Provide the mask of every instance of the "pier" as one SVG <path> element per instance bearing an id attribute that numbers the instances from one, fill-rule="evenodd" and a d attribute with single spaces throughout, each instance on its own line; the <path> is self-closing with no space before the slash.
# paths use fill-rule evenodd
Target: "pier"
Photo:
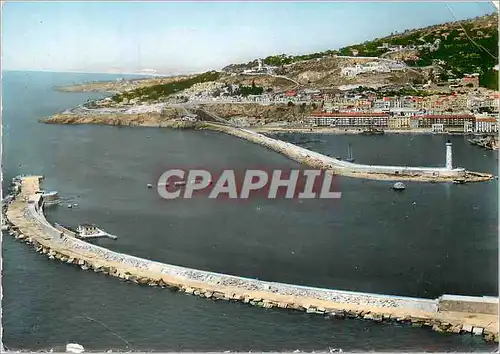
<path id="1" fill-rule="evenodd" d="M 51 259 L 96 272 L 117 277 L 123 280 L 143 285 L 171 288 L 188 294 L 216 300 L 237 301 L 263 308 L 277 308 L 294 310 L 336 318 L 356 318 L 378 322 L 384 321 L 406 323 L 416 327 L 429 327 L 438 332 L 465 333 L 482 336 L 487 340 L 498 342 L 498 297 L 488 297 L 445 295 L 437 299 L 426 299 L 345 291 L 286 284 L 211 272 L 166 264 L 112 251 L 103 247 L 88 243 L 61 229 L 51 225 L 44 217 L 43 208 L 43 197 L 38 193 L 40 176 L 22 177 L 19 191 L 7 206 L 6 215 L 11 236 L 34 246 L 36 251 L 47 256 Z"/>
<path id="2" fill-rule="evenodd" d="M 202 128 L 221 132 L 235 136 L 255 143 L 261 145 L 278 152 L 298 162 L 303 163 L 312 167 L 329 171 L 336 175 L 376 180 L 380 180 L 399 181 L 404 180 L 426 182 L 450 182 L 459 181 L 464 183 L 469 182 L 479 182 L 491 180 L 495 177 L 492 174 L 468 171 L 463 168 L 452 167 L 452 150 L 451 143 L 446 144 L 446 158 L 444 167 L 426 167 L 392 166 L 373 165 L 359 164 L 338 159 L 315 152 L 281 140 L 271 138 L 248 129 L 225 126 L 208 122 L 204 122 Z"/>

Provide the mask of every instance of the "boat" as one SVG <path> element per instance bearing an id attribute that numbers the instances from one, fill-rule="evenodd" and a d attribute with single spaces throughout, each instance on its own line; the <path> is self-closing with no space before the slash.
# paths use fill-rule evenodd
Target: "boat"
<path id="1" fill-rule="evenodd" d="M 384 131 L 380 129 L 378 129 L 371 127 L 373 128 L 370 128 L 361 132 L 362 135 L 383 135 L 384 133 Z"/>
<path id="2" fill-rule="evenodd" d="M 77 343 L 68 343 L 66 346 L 66 352 L 68 353 L 72 353 L 79 354 L 84 353 L 85 350 L 83 346 Z"/>
<path id="3" fill-rule="evenodd" d="M 51 191 L 47 192 L 43 191 L 42 193 L 41 191 L 41 195 L 45 204 L 48 205 L 53 204 L 57 204 L 59 199 L 57 191 Z"/>
<path id="4" fill-rule="evenodd" d="M 101 229 L 100 229 L 94 224 L 79 224 L 76 230 L 77 236 L 78 237 L 82 239 L 105 238 L 110 238 L 116 240 L 117 236 L 109 234 Z"/>
<path id="5" fill-rule="evenodd" d="M 355 160 L 352 155 L 352 152 L 351 145 L 349 142 L 348 147 L 348 157 L 343 159 L 345 161 L 350 162 L 354 162 Z"/>
<path id="6" fill-rule="evenodd" d="M 393 189 L 399 191 L 404 190 L 406 188 L 404 184 L 405 183 L 400 182 L 396 182 L 393 186 Z"/>

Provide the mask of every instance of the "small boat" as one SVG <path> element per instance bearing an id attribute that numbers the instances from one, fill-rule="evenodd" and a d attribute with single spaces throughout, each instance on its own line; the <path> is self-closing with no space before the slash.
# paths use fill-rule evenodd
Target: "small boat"
<path id="1" fill-rule="evenodd" d="M 403 190 L 407 187 L 403 184 L 405 183 L 400 182 L 397 182 L 393 185 L 393 189 L 399 191 Z"/>
<path id="2" fill-rule="evenodd" d="M 147 188 L 151 188 L 154 186 L 152 184 L 148 183 L 147 186 Z"/>
<path id="3" fill-rule="evenodd" d="M 355 160 L 352 155 L 352 153 L 351 144 L 348 144 L 348 157 L 343 159 L 344 161 L 349 162 L 354 162 Z"/>
<path id="4" fill-rule="evenodd" d="M 466 183 L 465 180 L 461 179 L 457 179 L 453 180 L 453 183 L 456 184 L 464 184 Z"/>
<path id="5" fill-rule="evenodd" d="M 79 224 L 76 231 L 78 237 L 82 239 L 103 238 L 110 238 L 116 240 L 118 236 L 112 235 L 98 228 L 96 225 L 92 224 Z"/>
<path id="6" fill-rule="evenodd" d="M 53 191 L 47 192 L 43 191 L 40 193 L 42 197 L 45 204 L 45 205 L 58 204 L 59 200 L 58 193 L 57 191 Z"/>
<path id="7" fill-rule="evenodd" d="M 56 191 L 51 191 L 49 192 L 42 192 L 42 197 L 46 198 L 47 199 L 56 199 L 58 196 L 58 192 Z"/>
<path id="8" fill-rule="evenodd" d="M 384 131 L 380 129 L 372 128 L 370 128 L 361 132 L 362 135 L 383 135 L 384 133 Z"/>
<path id="9" fill-rule="evenodd" d="M 68 343 L 66 346 L 66 352 L 69 353 L 73 353 L 77 354 L 84 353 L 85 350 L 83 346 L 77 343 Z"/>

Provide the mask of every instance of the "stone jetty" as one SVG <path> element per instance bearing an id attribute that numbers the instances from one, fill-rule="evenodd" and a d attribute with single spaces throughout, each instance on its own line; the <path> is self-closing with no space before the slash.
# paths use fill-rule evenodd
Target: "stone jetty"
<path id="1" fill-rule="evenodd" d="M 451 165 L 451 143 L 447 144 L 446 149 L 446 167 L 420 167 L 398 166 L 367 165 L 348 162 L 324 155 L 287 142 L 272 138 L 248 129 L 239 128 L 207 122 L 203 122 L 199 128 L 209 130 L 218 131 L 244 139 L 266 147 L 282 154 L 298 162 L 303 163 L 312 167 L 328 171 L 336 175 L 375 180 L 381 180 L 400 181 L 405 180 L 409 181 L 432 182 L 460 182 L 460 183 L 489 181 L 495 177 L 492 174 L 468 171 L 462 168 L 453 168 Z"/>
<path id="2" fill-rule="evenodd" d="M 254 306 L 269 309 L 273 308 L 303 311 L 312 315 L 320 315 L 330 318 L 355 318 L 378 322 L 390 321 L 404 323 L 416 327 L 428 327 L 439 332 L 460 333 L 481 336 L 490 341 L 498 341 L 498 298 L 445 295 L 437 299 L 425 299 L 334 290 L 263 281 L 254 279 L 210 272 L 161 263 L 116 252 L 85 242 L 51 225 L 45 218 L 43 212 L 43 198 L 39 191 L 40 176 L 28 176 L 20 179 L 14 197 L 3 208 L 7 221 L 8 232 L 18 240 L 31 245 L 40 253 L 52 260 L 56 260 L 85 270 L 112 276 L 141 285 L 173 289 L 184 293 L 209 299 L 224 301 L 237 301 Z"/>

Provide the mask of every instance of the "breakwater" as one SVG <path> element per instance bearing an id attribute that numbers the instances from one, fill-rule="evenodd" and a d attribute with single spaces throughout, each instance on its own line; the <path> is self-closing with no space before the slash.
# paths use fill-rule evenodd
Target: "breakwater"
<path id="1" fill-rule="evenodd" d="M 39 193 L 39 177 L 34 176 L 21 179 L 19 191 L 7 206 L 6 215 L 10 225 L 10 233 L 18 239 L 33 245 L 37 251 L 51 258 L 83 269 L 118 277 L 125 281 L 146 285 L 170 288 L 190 294 L 217 300 L 237 301 L 264 308 L 277 308 L 298 310 L 338 318 L 352 317 L 379 322 L 386 321 L 405 322 L 416 327 L 428 326 L 437 331 L 484 335 L 487 340 L 498 340 L 498 298 L 444 296 L 438 299 L 422 299 L 407 297 L 383 295 L 325 289 L 270 282 L 198 270 L 161 263 L 112 251 L 77 239 L 63 229 L 54 227 L 47 222 L 43 214 L 43 198 Z"/>
<path id="2" fill-rule="evenodd" d="M 477 172 L 468 171 L 463 168 L 427 167 L 391 166 L 369 165 L 358 164 L 344 161 L 321 154 L 287 142 L 271 138 L 251 130 L 220 125 L 206 122 L 200 128 L 207 129 L 226 133 L 255 143 L 261 145 L 278 152 L 298 162 L 306 164 L 313 167 L 323 169 L 338 175 L 375 180 L 392 180 L 396 181 L 407 180 L 426 182 L 451 182 L 458 181 L 462 183 L 471 182 L 479 182 L 491 180 L 494 176 L 490 174 Z"/>

